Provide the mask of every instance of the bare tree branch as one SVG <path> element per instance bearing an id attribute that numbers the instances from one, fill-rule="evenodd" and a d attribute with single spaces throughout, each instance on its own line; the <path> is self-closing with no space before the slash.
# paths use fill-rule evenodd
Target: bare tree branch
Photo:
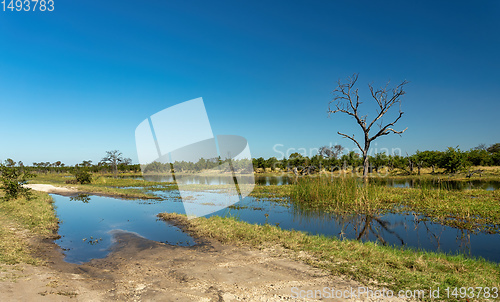
<path id="1" fill-rule="evenodd" d="M 375 91 L 373 87 L 370 83 L 369 88 L 372 96 L 376 101 L 379 106 L 380 110 L 377 116 L 370 124 L 367 128 L 369 131 L 374 123 L 379 120 L 382 116 L 386 114 L 393 105 L 397 103 L 401 104 L 400 98 L 406 93 L 403 89 L 403 86 L 409 83 L 409 82 L 405 80 L 395 88 L 392 90 L 392 94 L 391 99 L 387 100 L 388 95 L 387 88 L 388 83 L 385 87 Z"/>
<path id="2" fill-rule="evenodd" d="M 354 139 L 354 134 L 352 137 L 346 134 L 345 134 L 338 132 L 336 132 L 340 135 L 350 139 L 355 143 L 356 143 L 356 144 L 360 150 L 363 150 L 363 147 L 362 149 L 360 145 L 357 141 L 357 140 Z"/>
<path id="3" fill-rule="evenodd" d="M 407 129 L 407 128 L 401 131 L 397 131 L 390 127 L 394 126 L 395 123 L 401 118 L 404 113 L 404 112 L 399 111 L 399 116 L 393 122 L 386 125 L 379 130 L 375 135 L 370 138 L 369 139 L 370 142 L 376 139 L 377 137 L 390 134 L 391 132 L 396 134 L 400 134 L 404 133 Z"/>
<path id="4" fill-rule="evenodd" d="M 404 133 L 407 129 L 399 131 L 392 128 L 397 123 L 404 113 L 400 109 L 397 118 L 392 122 L 385 125 L 381 119 L 385 115 L 397 104 L 401 105 L 401 99 L 406 93 L 403 87 L 410 82 L 405 80 L 392 89 L 388 89 L 389 81 L 386 86 L 376 90 L 371 83 L 368 85 L 372 97 L 378 105 L 377 116 L 367 125 L 367 119 L 368 115 L 361 115 L 359 111 L 359 107 L 361 103 L 358 90 L 353 88 L 358 79 L 358 74 L 354 74 L 343 84 L 340 79 L 337 82 L 338 87 L 332 92 L 334 95 L 333 100 L 328 103 L 328 115 L 340 112 L 348 115 L 354 118 L 363 131 L 364 135 L 364 147 L 352 136 L 339 132 L 338 134 L 353 141 L 363 154 L 364 166 L 364 176 L 367 177 L 368 165 L 368 151 L 371 142 L 380 136 L 387 135 L 391 133 L 400 134 Z M 373 125 L 380 120 L 380 130 L 374 135 L 370 137 L 370 131 Z"/>
<path id="5" fill-rule="evenodd" d="M 359 106 L 361 103 L 359 99 L 358 89 L 351 93 L 351 90 L 356 83 L 358 78 L 358 74 L 353 74 L 353 76 L 348 78 L 348 82 L 344 84 L 338 79 L 338 87 L 331 93 L 334 93 L 334 99 L 329 103 L 329 107 L 328 111 L 329 115 L 339 112 L 347 114 L 355 118 L 357 122 L 362 128 L 364 131 L 366 128 L 366 116 L 359 116 L 358 111 Z M 330 105 L 335 102 L 335 110 L 332 110 Z M 353 102 L 353 97 L 357 98 L 355 102 Z M 346 100 L 348 104 L 344 103 Z"/>

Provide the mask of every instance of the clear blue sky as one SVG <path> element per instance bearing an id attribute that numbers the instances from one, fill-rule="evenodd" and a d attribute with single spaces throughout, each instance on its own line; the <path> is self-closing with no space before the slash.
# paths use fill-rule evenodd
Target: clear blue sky
<path id="1" fill-rule="evenodd" d="M 359 90 L 367 97 L 367 84 L 373 81 L 376 86 L 409 80 L 402 106 L 405 113 L 396 128 L 409 128 L 403 136 L 391 135 L 377 139 L 377 148 L 401 148 L 403 153 L 426 149 L 439 150 L 458 145 L 463 149 L 499 142 L 500 80 L 500 1 L 271 1 L 139 1 L 55 0 L 55 12 L 0 12 L 0 159 L 12 158 L 26 163 L 61 160 L 67 164 L 73 164 L 89 159 L 98 162 L 107 150 L 118 149 L 136 162 L 134 131 L 138 124 L 150 115 L 175 104 L 203 96 L 214 134 L 235 134 L 248 138 L 253 157 L 280 156 L 273 149 L 276 143 L 283 152 L 288 148 L 312 148 L 331 143 L 353 148 L 353 143 L 336 135 L 337 131 L 360 135 L 354 121 L 337 115 L 327 118 L 326 109 L 337 80 L 359 72 Z M 364 106 L 372 101 L 366 97 Z"/>

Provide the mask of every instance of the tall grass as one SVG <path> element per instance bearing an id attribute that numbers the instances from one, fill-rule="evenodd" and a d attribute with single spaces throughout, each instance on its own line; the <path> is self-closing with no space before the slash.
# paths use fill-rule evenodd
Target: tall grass
<path id="1" fill-rule="evenodd" d="M 485 231 L 493 233 L 500 232 L 500 190 L 488 191 L 479 189 L 467 190 L 452 190 L 446 189 L 446 184 L 436 187 L 427 185 L 423 185 L 417 188 L 391 188 L 376 182 L 372 183 L 365 183 L 359 179 L 350 177 L 330 179 L 326 177 L 298 178 L 296 184 L 290 185 L 289 194 L 293 206 L 302 212 L 311 211 L 319 211 L 329 213 L 373 214 L 386 211 L 398 213 L 411 211 L 430 218 L 434 221 L 450 226 L 462 228 L 474 231 Z"/>
<path id="2" fill-rule="evenodd" d="M 334 178 L 322 177 L 316 177 L 312 178 L 301 178 L 297 180 L 297 183 L 291 186 L 290 196 L 293 202 L 304 209 L 315 210 L 321 210 L 327 212 L 344 213 L 342 212 L 372 213 L 385 207 L 383 195 L 384 187 L 362 182 L 358 179 L 351 177 Z"/>
<path id="3" fill-rule="evenodd" d="M 54 213 L 53 200 L 48 194 L 39 192 L 33 192 L 33 199 L 27 200 L 23 197 L 6 201 L 0 201 L 0 263 L 6 263 L 11 264 L 22 263 L 39 264 L 43 262 L 31 255 L 32 247 L 29 242 L 29 238 L 35 235 L 46 237 L 52 237 L 58 226 L 58 220 Z M 4 194 L 0 191 L 0 197 Z"/>

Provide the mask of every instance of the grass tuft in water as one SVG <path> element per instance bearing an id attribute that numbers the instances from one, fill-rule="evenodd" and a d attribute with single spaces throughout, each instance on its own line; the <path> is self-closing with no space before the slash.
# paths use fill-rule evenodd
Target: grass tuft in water
<path id="1" fill-rule="evenodd" d="M 495 233 L 500 231 L 500 190 L 490 191 L 478 189 L 458 191 L 426 186 L 415 188 L 396 188 L 388 187 L 372 182 L 366 183 L 357 178 L 347 177 L 331 179 L 327 177 L 309 177 L 297 179 L 296 184 L 290 185 L 285 189 L 290 197 L 292 205 L 303 212 L 308 211 L 320 211 L 329 213 L 370 214 L 389 212 L 398 213 L 412 212 L 427 217 L 431 220 L 446 225 L 466 229 L 473 232 L 480 231 Z"/>
<path id="2" fill-rule="evenodd" d="M 315 210 L 321 210 L 327 212 L 344 213 L 349 212 L 362 213 L 360 214 L 372 213 L 385 208 L 383 196 L 384 187 L 364 183 L 355 178 L 349 177 L 335 178 L 331 179 L 327 177 L 316 177 L 314 178 L 299 178 L 296 184 L 291 186 L 290 197 L 294 203 L 300 206 L 304 209 Z"/>

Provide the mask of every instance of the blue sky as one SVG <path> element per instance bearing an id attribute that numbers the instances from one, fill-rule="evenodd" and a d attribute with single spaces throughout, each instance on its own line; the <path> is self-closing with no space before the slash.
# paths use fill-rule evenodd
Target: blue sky
<path id="1" fill-rule="evenodd" d="M 107 150 L 118 149 L 137 162 L 134 132 L 139 123 L 152 114 L 176 104 L 202 96 L 215 134 L 235 134 L 248 138 L 253 157 L 280 156 L 273 148 L 285 152 L 289 148 L 314 148 L 332 143 L 354 148 L 351 142 L 336 135 L 337 130 L 361 136 L 355 121 L 337 114 L 328 119 L 326 111 L 338 79 L 359 72 L 358 85 L 367 113 L 371 113 L 367 84 L 373 82 L 376 87 L 409 79 L 402 105 L 404 115 L 397 125 L 399 129 L 409 128 L 402 136 L 392 135 L 377 139 L 375 148 L 399 148 L 405 153 L 428 149 L 439 150 L 458 145 L 463 149 L 499 142 L 500 82 L 500 1 L 491 1 L 311 1 L 123 1 L 56 0 L 54 12 L 0 12 L 0 159 L 12 158 L 26 163 L 61 160 L 69 165 L 90 159 L 97 163 Z"/>

